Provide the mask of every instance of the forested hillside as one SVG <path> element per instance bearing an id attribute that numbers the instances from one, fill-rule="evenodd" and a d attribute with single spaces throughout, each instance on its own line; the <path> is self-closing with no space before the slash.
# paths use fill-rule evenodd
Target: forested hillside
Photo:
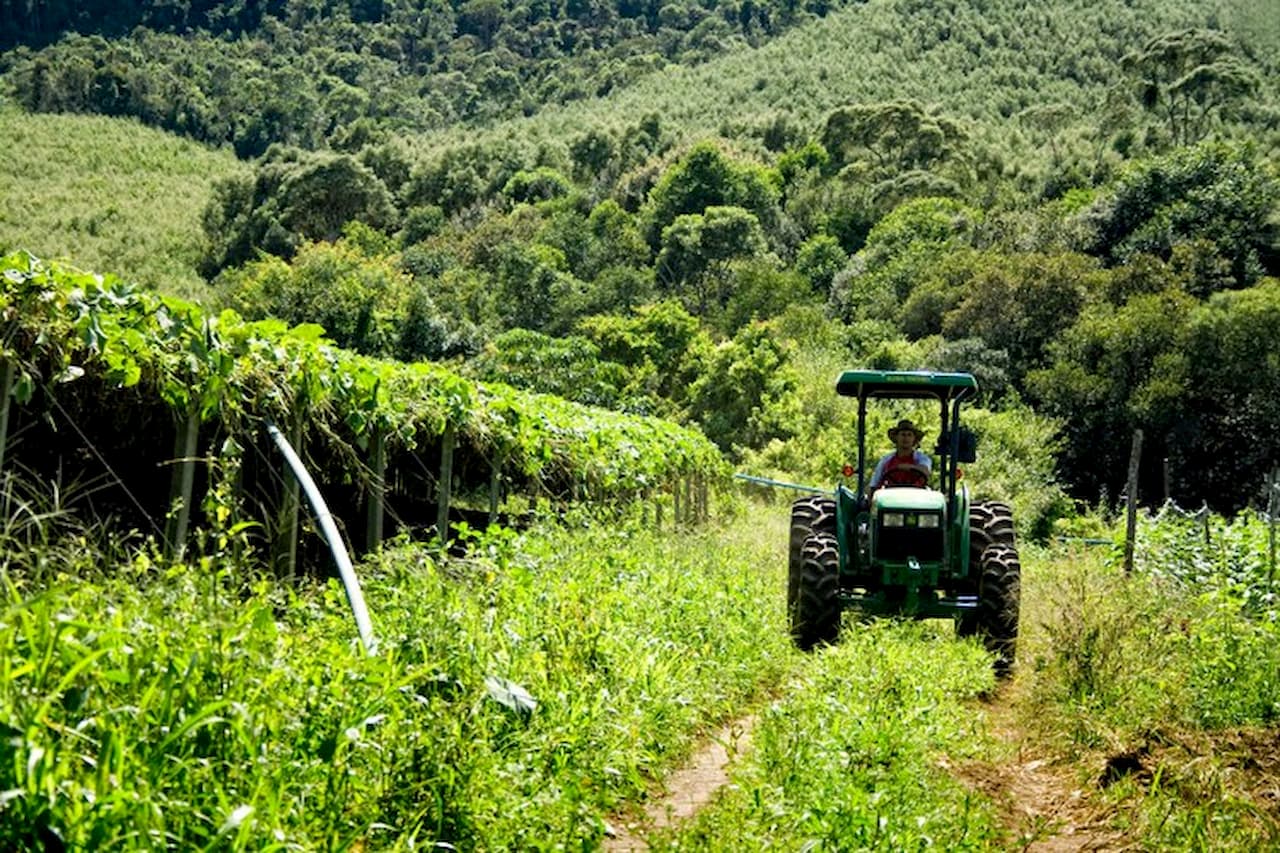
<path id="1" fill-rule="evenodd" d="M 232 142 L 241 156 L 257 156 L 272 142 L 354 144 L 374 125 L 421 130 L 504 116 L 529 115 L 550 104 L 603 95 L 669 63 L 693 65 L 734 47 L 759 44 L 805 21 L 820 17 L 847 3 L 837 0 L 801 4 L 773 1 L 681 3 L 633 2 L 506 2 L 502 0 L 426 3 L 409 0 L 281 0 L 225 3 L 152 0 L 148 2 L 2 4 L 0 45 L 42 48 L 33 54 L 21 49 L 9 57 L 19 98 L 30 110 L 85 111 L 131 116 L 206 142 Z"/>
<path id="2" fill-rule="evenodd" d="M 831 405 L 831 378 L 842 365 L 972 370 L 983 384 L 991 441 L 1038 446 L 1048 468 L 1003 472 L 999 489 L 1014 494 L 1059 478 L 1069 494 L 1093 502 L 1119 493 L 1133 428 L 1145 430 L 1144 495 L 1234 510 L 1257 497 L 1264 473 L 1280 455 L 1277 339 L 1280 335 L 1280 126 L 1274 22 L 1249 4 L 1147 0 L 1031 6 L 1006 0 L 980 2 L 528 4 L 473 0 L 456 4 L 369 2 L 5 4 L 6 32 L 15 42 L 0 60 L 14 143 L 49 112 L 119 115 L 234 153 L 243 163 L 191 171 L 186 153 L 166 154 L 185 188 L 209 200 L 182 250 L 211 285 L 204 299 L 250 317 L 321 323 L 335 342 L 372 356 L 455 361 L 463 371 L 584 402 L 694 423 L 741 465 L 827 481 L 847 455 L 848 412 Z M 4 223 L 0 245 L 110 266 L 117 255 L 87 247 L 82 226 L 39 211 L 30 165 L 9 165 L 5 207 L 20 193 L 31 214 Z M 56 170 L 115 175 L 135 144 L 97 139 L 91 156 L 64 159 Z M 1067 504 L 1053 496 L 1038 500 L 1029 527 L 1044 530 Z M 102 229 L 108 243 L 125 239 L 120 226 Z"/>

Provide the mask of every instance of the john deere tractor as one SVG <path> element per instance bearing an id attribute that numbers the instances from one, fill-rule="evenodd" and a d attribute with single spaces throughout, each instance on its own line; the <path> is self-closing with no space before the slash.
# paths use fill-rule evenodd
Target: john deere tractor
<path id="1" fill-rule="evenodd" d="M 996 656 L 996 673 L 1007 676 L 1014 661 L 1019 612 L 1020 570 L 1012 512 L 1004 503 L 972 501 L 958 465 L 976 460 L 977 436 L 960 424 L 960 404 L 977 394 L 975 377 L 965 373 L 852 371 L 840 375 L 835 391 L 858 400 L 856 488 L 847 484 L 854 472 L 848 467 L 833 496 L 808 496 L 793 502 L 791 517 L 788 600 L 791 633 L 796 644 L 804 650 L 839 639 L 842 611 L 848 608 L 864 616 L 885 615 L 916 618 L 954 618 L 960 636 L 978 635 Z M 933 453 L 933 479 L 928 487 L 885 486 L 870 492 L 866 438 L 867 405 L 870 400 L 932 401 L 938 405 L 940 426 L 936 447 L 921 448 Z"/>

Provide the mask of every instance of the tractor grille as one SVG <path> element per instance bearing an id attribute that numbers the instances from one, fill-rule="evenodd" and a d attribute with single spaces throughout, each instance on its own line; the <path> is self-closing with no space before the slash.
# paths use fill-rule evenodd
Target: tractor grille
<path id="1" fill-rule="evenodd" d="M 939 528 L 928 529 L 880 526 L 878 533 L 877 557 L 884 560 L 903 561 L 911 556 L 922 562 L 929 561 L 940 561 L 943 556 L 943 529 Z"/>

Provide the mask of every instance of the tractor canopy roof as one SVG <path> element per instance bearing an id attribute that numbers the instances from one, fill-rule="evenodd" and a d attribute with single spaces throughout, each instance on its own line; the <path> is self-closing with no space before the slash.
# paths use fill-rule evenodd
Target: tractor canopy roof
<path id="1" fill-rule="evenodd" d="M 850 370 L 842 373 L 837 381 L 836 390 L 841 395 L 862 398 L 905 398 L 936 399 L 944 401 L 963 400 L 973 397 L 977 391 L 977 382 L 971 374 L 921 371 L 896 371 Z"/>

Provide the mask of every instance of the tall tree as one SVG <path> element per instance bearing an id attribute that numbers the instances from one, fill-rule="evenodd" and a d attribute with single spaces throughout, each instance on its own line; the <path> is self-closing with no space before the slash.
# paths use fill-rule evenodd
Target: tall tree
<path id="1" fill-rule="evenodd" d="M 662 232 L 662 247 L 657 260 L 658 282 L 683 297 L 699 316 L 706 317 L 711 307 L 722 308 L 728 297 L 728 264 L 735 259 L 751 257 L 765 250 L 765 242 L 758 222 L 753 214 L 739 207 L 711 206 L 702 214 L 687 214 L 676 217 L 675 221 Z"/>
<path id="2" fill-rule="evenodd" d="M 935 113 L 913 99 L 839 107 L 827 116 L 820 143 L 831 157 L 831 168 L 838 170 L 855 164 L 878 177 L 897 171 L 927 170 L 961 155 L 967 136 L 958 122 Z"/>
<path id="3" fill-rule="evenodd" d="M 1253 284 L 1264 274 L 1280 274 L 1280 232 L 1275 221 L 1280 210 L 1280 180 L 1252 148 L 1206 143 L 1134 164 L 1111 186 L 1100 192 L 1094 203 L 1080 214 L 1090 234 L 1082 248 L 1114 264 L 1125 263 L 1144 253 L 1170 261 L 1179 247 L 1191 266 L 1207 271 L 1216 268 L 1209 255 L 1214 255 L 1227 266 L 1226 283 L 1237 288 Z M 1221 277 L 1214 275 L 1190 286 L 1199 296 L 1221 287 Z"/>
<path id="4" fill-rule="evenodd" d="M 1256 90 L 1259 81 L 1255 72 L 1246 65 L 1237 48 L 1223 32 L 1203 29 L 1188 29 L 1152 38 L 1139 50 L 1125 56 L 1121 64 L 1136 81 L 1139 98 L 1144 108 L 1162 118 L 1169 143 L 1176 145 L 1189 145 L 1205 138 L 1215 117 L 1221 116 Z"/>

